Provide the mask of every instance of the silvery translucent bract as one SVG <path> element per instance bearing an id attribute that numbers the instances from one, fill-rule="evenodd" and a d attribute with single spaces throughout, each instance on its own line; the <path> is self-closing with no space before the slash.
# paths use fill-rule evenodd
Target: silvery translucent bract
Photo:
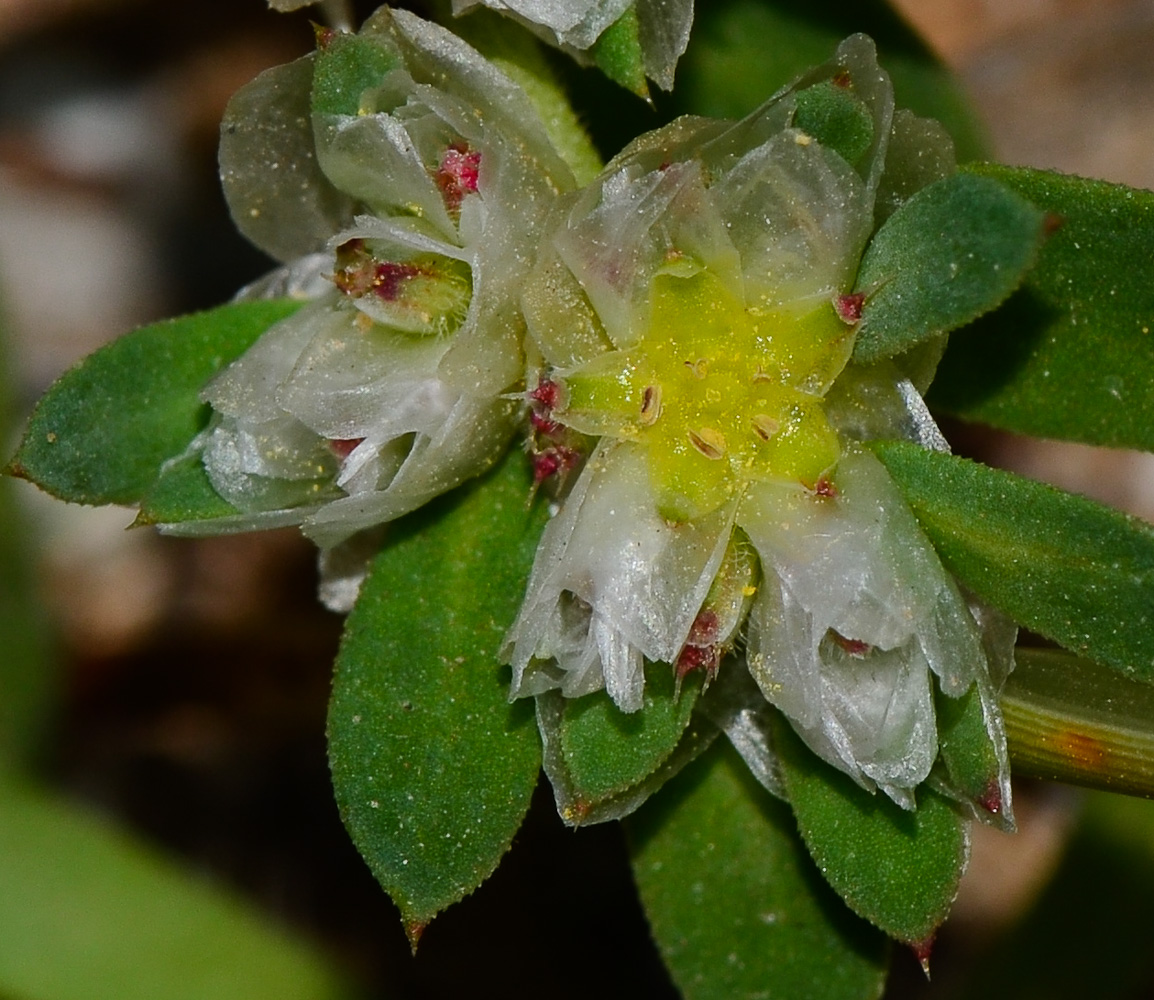
<path id="1" fill-rule="evenodd" d="M 988 802 L 1010 824 L 1007 757 L 996 695 L 1011 663 L 1014 630 L 961 595 L 881 463 L 858 441 L 902 437 L 932 448 L 945 446 L 919 395 L 936 358 L 932 347 L 866 367 L 851 360 L 863 299 L 853 291 L 859 260 L 882 211 L 953 165 L 941 130 L 894 109 L 890 81 L 877 65 L 872 42 L 859 35 L 843 43 L 834 59 L 735 124 L 687 118 L 635 140 L 589 187 L 561 199 L 523 297 L 529 331 L 544 360 L 536 398 L 549 404 L 539 418 L 600 439 L 542 539 L 521 611 L 505 642 L 516 697 L 556 690 L 573 697 L 604 688 L 624 713 L 641 707 L 645 660 L 668 662 L 682 675 L 705 668 L 726 708 L 713 714 L 768 785 L 774 772 L 763 698 L 782 712 L 814 752 L 868 789 L 880 789 L 907 808 L 939 757 L 935 699 L 978 691 L 986 733 L 1000 763 Z M 886 178 L 887 151 L 913 134 L 934 138 L 937 148 L 914 163 L 892 165 L 901 183 Z"/>
<path id="2" fill-rule="evenodd" d="M 405 12 L 381 9 L 358 34 L 320 32 L 315 55 L 264 73 L 235 96 L 222 127 L 221 168 L 230 207 L 243 232 L 287 266 L 246 294 L 299 294 L 312 301 L 273 328 L 205 389 L 214 418 L 196 443 L 213 487 L 240 512 L 230 524 L 238 530 L 301 522 L 306 533 L 328 549 L 366 528 L 397 517 L 487 468 L 503 452 L 515 427 L 516 405 L 506 397 L 523 376 L 523 329 L 518 297 L 542 220 L 559 192 L 574 185 L 526 94 L 455 35 Z"/>
<path id="3" fill-rule="evenodd" d="M 453 12 L 460 14 L 480 4 L 513 17 L 551 43 L 580 58 L 614 22 L 634 8 L 645 74 L 665 90 L 672 90 L 676 63 L 687 48 L 693 17 L 693 0 L 453 0 Z"/>

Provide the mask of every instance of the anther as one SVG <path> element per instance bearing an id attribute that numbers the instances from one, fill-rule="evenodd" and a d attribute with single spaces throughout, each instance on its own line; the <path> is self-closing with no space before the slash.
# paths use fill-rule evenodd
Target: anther
<path id="1" fill-rule="evenodd" d="M 689 430 L 687 434 L 693 447 L 708 459 L 715 460 L 721 459 L 726 451 L 726 442 L 724 436 L 718 431 L 712 428 L 705 427 L 696 432 Z"/>
<path id="2" fill-rule="evenodd" d="M 644 389 L 639 421 L 644 426 L 650 426 L 654 424 L 661 414 L 662 402 L 662 391 L 660 385 L 648 386 Z"/>

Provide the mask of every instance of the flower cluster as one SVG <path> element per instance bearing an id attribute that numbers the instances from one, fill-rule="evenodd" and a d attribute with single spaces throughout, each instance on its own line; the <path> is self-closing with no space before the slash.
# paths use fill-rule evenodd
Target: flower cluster
<path id="1" fill-rule="evenodd" d="M 665 662 L 680 680 L 698 671 L 713 685 L 713 716 L 771 788 L 775 770 L 764 706 L 775 705 L 819 757 L 908 808 L 918 785 L 940 771 L 936 703 L 974 693 L 997 764 L 990 788 L 963 796 L 977 808 L 1009 817 L 1009 784 L 997 692 L 1011 664 L 1014 630 L 960 592 L 866 440 L 893 437 L 946 447 L 921 399 L 940 344 L 863 364 L 853 354 L 870 290 L 855 287 L 861 257 L 880 220 L 913 191 L 952 170 L 948 139 L 935 125 L 894 110 L 891 86 L 863 35 L 846 40 L 833 58 L 737 123 L 685 118 L 635 140 L 591 184 L 578 189 L 526 95 L 462 41 L 405 13 L 382 11 L 358 35 L 322 34 L 316 57 L 261 77 L 237 97 L 221 150 L 225 181 L 236 218 L 257 243 L 291 263 L 253 294 L 307 288 L 312 302 L 270 331 L 206 390 L 215 417 L 196 443 L 215 489 L 241 511 L 239 528 L 297 522 L 326 549 L 414 508 L 489 466 L 522 423 L 538 481 L 553 486 L 559 508 L 542 537 L 521 611 L 505 639 L 514 696 L 578 697 L 604 689 L 623 713 L 643 708 L 646 663 Z M 608 22 L 623 5 L 591 4 L 579 24 L 548 24 L 566 44 Z M 527 18 L 546 4 L 507 4 Z M 242 126 L 260 105 L 264 125 Z"/>
<path id="2" fill-rule="evenodd" d="M 527 95 L 455 35 L 404 12 L 381 9 L 357 35 L 321 31 L 315 56 L 264 73 L 234 97 L 222 130 L 221 170 L 232 213 L 247 236 L 287 265 L 244 295 L 299 294 L 312 299 L 302 310 L 275 326 L 210 385 L 204 395 L 215 416 L 196 444 L 213 485 L 242 515 L 232 520 L 237 530 L 297 523 L 325 548 L 413 509 L 488 467 L 501 454 L 514 430 L 517 407 L 507 396 L 523 374 L 520 278 L 530 262 L 539 230 L 557 194 L 574 184 Z"/>

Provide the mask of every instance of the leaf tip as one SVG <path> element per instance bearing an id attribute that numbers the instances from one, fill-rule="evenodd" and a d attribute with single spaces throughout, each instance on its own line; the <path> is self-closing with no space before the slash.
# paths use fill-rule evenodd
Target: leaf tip
<path id="1" fill-rule="evenodd" d="M 927 981 L 931 980 L 930 967 L 930 960 L 937 932 L 932 933 L 921 941 L 909 942 L 909 946 L 922 969 Z"/>
<path id="2" fill-rule="evenodd" d="M 424 932 L 429 925 L 429 920 L 423 920 L 407 919 L 403 921 L 404 930 L 410 946 L 411 952 L 415 957 L 420 940 Z"/>

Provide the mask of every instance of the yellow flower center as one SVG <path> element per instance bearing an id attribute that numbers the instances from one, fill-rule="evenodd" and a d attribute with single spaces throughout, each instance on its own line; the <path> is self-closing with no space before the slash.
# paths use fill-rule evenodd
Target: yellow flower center
<path id="1" fill-rule="evenodd" d="M 841 445 L 822 408 L 822 398 L 850 357 L 855 330 L 838 317 L 830 300 L 810 301 L 770 310 L 746 307 L 715 275 L 702 269 L 688 275 L 670 270 L 658 274 L 652 284 L 650 326 L 636 347 L 605 353 L 561 377 L 564 392 L 558 418 L 581 431 L 641 442 L 648 447 L 651 480 L 662 516 L 678 522 L 702 516 L 730 501 L 752 480 L 789 480 L 814 490 L 840 457 Z"/>

